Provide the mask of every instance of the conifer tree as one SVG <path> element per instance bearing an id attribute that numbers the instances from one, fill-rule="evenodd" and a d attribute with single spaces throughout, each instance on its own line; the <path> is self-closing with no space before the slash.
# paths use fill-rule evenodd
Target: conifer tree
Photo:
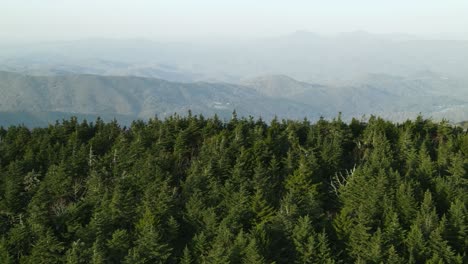
<path id="1" fill-rule="evenodd" d="M 129 253 L 125 260 L 126 263 L 164 263 L 170 259 L 172 248 L 168 244 L 164 243 L 163 237 L 158 229 L 159 225 L 157 220 L 149 210 L 146 209 L 142 217 L 138 222 L 136 227 L 137 237 L 134 247 L 130 249 Z"/>

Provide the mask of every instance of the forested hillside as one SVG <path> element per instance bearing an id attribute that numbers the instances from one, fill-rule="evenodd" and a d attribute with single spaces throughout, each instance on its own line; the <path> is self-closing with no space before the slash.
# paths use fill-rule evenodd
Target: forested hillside
<path id="1" fill-rule="evenodd" d="M 172 82 L 156 79 L 127 76 L 71 75 L 51 76 L 31 76 L 20 74 L 0 71 L 0 126 L 24 124 L 29 127 L 46 126 L 58 119 L 67 119 L 75 115 L 81 120 L 85 118 L 92 120 L 99 116 L 104 120 L 111 120 L 115 118 L 119 123 L 127 125 L 136 119 L 147 119 L 155 116 L 166 117 L 176 113 L 186 114 L 189 109 L 195 113 L 212 116 L 216 114 L 223 118 L 229 118 L 234 108 L 242 116 L 261 116 L 270 120 L 277 114 L 283 117 L 296 118 L 307 116 L 311 118 L 319 118 L 319 108 L 281 98 L 274 98 L 266 97 L 250 88 L 228 83 L 209 83 L 205 82 L 187 83 Z"/>
<path id="2" fill-rule="evenodd" d="M 270 75 L 246 80 L 241 84 L 218 82 L 175 82 L 158 79 L 129 76 L 107 76 L 79 74 L 69 74 L 53 76 L 38 76 L 0 71 L 0 126 L 18 125 L 23 124 L 29 127 L 46 126 L 56 120 L 68 119 L 72 116 L 77 116 L 79 120 L 94 120 L 98 116 L 107 121 L 115 119 L 121 124 L 128 125 L 135 119 L 147 119 L 156 116 L 164 118 L 176 113 L 183 115 L 190 109 L 194 113 L 209 116 L 216 114 L 222 119 L 229 119 L 232 112 L 236 110 L 239 116 L 252 116 L 270 121 L 276 116 L 287 119 L 299 119 L 306 118 L 316 121 L 322 116 L 332 118 L 339 112 L 343 113 L 343 120 L 349 121 L 354 117 L 377 115 L 393 121 L 401 121 L 418 117 L 419 113 L 437 120 L 447 119 L 452 122 L 460 122 L 468 119 L 468 90 L 463 82 L 443 79 L 438 75 L 425 73 L 419 76 L 405 78 L 380 74 L 373 75 L 361 82 L 348 84 L 341 86 L 331 86 L 301 82 L 284 75 Z"/>
<path id="3" fill-rule="evenodd" d="M 20 126 L 0 129 L 0 263 L 299 263 L 467 263 L 468 135 L 463 129 L 421 118 L 399 124 L 372 117 L 366 122 L 354 120 L 348 124 L 337 118 L 331 121 L 322 119 L 313 124 L 308 121 L 274 120 L 270 123 L 250 118 L 237 118 L 235 114 L 229 122 L 189 115 L 185 117 L 173 116 L 163 120 L 136 121 L 129 127 L 122 127 L 116 122 L 79 122 L 74 118 L 43 128 L 30 129 Z"/>

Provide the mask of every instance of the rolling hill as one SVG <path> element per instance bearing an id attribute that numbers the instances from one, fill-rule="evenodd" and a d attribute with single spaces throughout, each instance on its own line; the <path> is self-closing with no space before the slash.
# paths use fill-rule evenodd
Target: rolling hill
<path id="1" fill-rule="evenodd" d="M 164 117 L 174 113 L 185 114 L 190 110 L 194 113 L 208 115 L 218 114 L 222 117 L 230 117 L 234 109 L 241 115 L 261 116 L 268 119 L 276 115 L 295 117 L 312 116 L 307 106 L 301 103 L 264 96 L 250 88 L 232 84 L 199 82 L 193 83 L 182 83 L 170 82 L 158 79 L 135 77 L 84 75 L 41 76 L 35 76 L 6 72 L 0 72 L 0 121 L 2 125 L 16 123 L 34 124 L 54 121 L 62 116 L 76 115 L 86 117 L 102 116 L 105 120 L 115 118 L 125 121 L 140 118 L 145 119 L 157 116 Z"/>
<path id="2" fill-rule="evenodd" d="M 382 75 L 368 76 L 365 81 L 347 86 L 337 86 L 314 84 L 299 81 L 284 75 L 269 75 L 245 80 L 240 84 L 234 84 L 218 82 L 173 82 L 159 79 L 127 76 L 107 76 L 84 74 L 69 74 L 54 76 L 37 76 L 8 72 L 0 72 L 0 125 L 17 124 L 22 123 L 33 126 L 46 124 L 62 118 L 67 118 L 73 115 L 81 118 L 94 119 L 99 116 L 106 120 L 116 119 L 126 125 L 135 119 L 147 119 L 155 116 L 164 117 L 177 113 L 183 115 L 190 110 L 195 114 L 210 116 L 216 114 L 223 118 L 229 118 L 234 110 L 241 116 L 256 116 L 270 121 L 273 117 L 299 119 L 306 118 L 315 120 L 321 116 L 328 118 L 335 117 L 340 111 L 345 120 L 355 117 L 374 114 L 398 121 L 414 117 L 420 114 L 437 119 L 445 118 L 455 122 L 468 119 L 468 101 L 465 90 L 457 83 L 445 82 L 435 75 L 429 78 L 404 78 L 396 76 Z"/>
<path id="3" fill-rule="evenodd" d="M 281 75 L 271 75 L 245 80 L 244 85 L 249 86 L 263 95 L 286 99 L 320 109 L 320 113 L 328 117 L 333 116 L 342 111 L 345 118 L 356 117 L 363 115 L 376 114 L 393 120 L 400 121 L 408 118 L 412 118 L 420 114 L 438 119 L 445 118 L 451 120 L 465 120 L 468 116 L 468 94 L 464 84 L 453 80 L 447 80 L 443 77 L 427 73 L 422 76 L 404 77 L 381 74 L 368 75 L 357 81 L 347 86 L 328 86 L 297 81 L 287 76 Z"/>

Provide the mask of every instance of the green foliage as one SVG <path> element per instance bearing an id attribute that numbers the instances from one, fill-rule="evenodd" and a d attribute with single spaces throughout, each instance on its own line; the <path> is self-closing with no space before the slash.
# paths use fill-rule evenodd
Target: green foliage
<path id="1" fill-rule="evenodd" d="M 299 218 L 297 223 L 293 230 L 292 237 L 293 243 L 295 247 L 295 263 L 334 263 L 334 261 L 331 257 L 331 252 L 327 241 L 326 234 L 324 233 L 317 234 L 313 228 L 313 224 L 308 216 Z"/>
<path id="2" fill-rule="evenodd" d="M 0 261 L 3 263 L 11 263 L 13 259 L 8 251 L 8 250 L 5 239 L 3 237 L 0 241 Z"/>
<path id="3" fill-rule="evenodd" d="M 322 119 L 313 124 L 308 121 L 274 120 L 269 124 L 259 120 L 239 118 L 234 114 L 230 122 L 190 115 L 186 117 L 172 116 L 164 120 L 136 121 L 128 128 L 122 128 L 116 122 L 106 123 L 99 119 L 95 123 L 79 122 L 74 118 L 43 128 L 12 127 L 0 130 L 0 263 L 303 263 L 467 263 L 467 234 L 468 168 L 466 132 L 445 122 L 437 123 L 420 118 L 398 125 L 372 116 L 367 123 L 354 120 L 348 125 L 339 118 L 329 121 Z"/>

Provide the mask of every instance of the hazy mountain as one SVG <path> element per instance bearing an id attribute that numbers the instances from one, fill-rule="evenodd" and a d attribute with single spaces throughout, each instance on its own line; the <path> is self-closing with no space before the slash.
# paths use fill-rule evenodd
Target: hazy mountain
<path id="1" fill-rule="evenodd" d="M 401 120 L 414 117 L 421 113 L 428 116 L 440 119 L 445 118 L 452 120 L 463 120 L 468 118 L 468 96 L 466 86 L 456 80 L 452 80 L 430 73 L 421 73 L 411 78 L 379 74 L 369 75 L 347 86 L 326 86 L 298 81 L 283 75 L 271 75 L 245 80 L 244 84 L 267 96 L 273 96 L 277 98 L 282 98 L 309 105 L 314 108 L 320 109 L 320 113 L 326 116 L 332 116 L 338 112 L 342 112 L 345 117 L 358 117 L 362 115 L 377 114 L 395 120 Z"/>
<path id="2" fill-rule="evenodd" d="M 17 120 L 19 112 L 27 123 L 51 121 L 62 115 L 78 114 L 92 118 L 98 115 L 108 118 L 117 116 L 121 120 L 150 117 L 156 114 L 163 116 L 176 112 L 185 114 L 189 108 L 198 113 L 210 114 L 217 113 L 227 118 L 235 108 L 240 114 L 270 117 L 276 116 L 292 118 L 315 118 L 319 116 L 334 117 L 339 111 L 346 118 L 372 114 L 378 114 L 394 120 L 400 120 L 422 114 L 436 118 L 447 118 L 455 121 L 468 120 L 468 79 L 465 75 L 468 67 L 468 41 L 423 40 L 409 36 L 393 35 L 378 35 L 361 32 L 346 33 L 334 36 L 323 36 L 308 32 L 298 32 L 289 35 L 272 38 L 252 40 L 212 40 L 173 43 L 142 40 L 108 40 L 102 39 L 9 46 L 3 45 L 0 50 L 0 70 L 25 74 L 0 73 L 0 109 L 3 120 Z"/>
<path id="3" fill-rule="evenodd" d="M 273 38 L 234 40 L 207 39 L 202 41 L 168 42 L 141 40 L 123 40 L 95 39 L 76 41 L 8 46 L 0 47 L 0 68 L 4 70 L 31 73 L 38 72 L 43 73 L 56 72 L 122 75 L 135 75 L 143 77 L 154 77 L 177 81 L 194 81 L 201 80 L 237 82 L 246 78 L 264 75 L 283 74 L 295 79 L 309 82 L 345 85 L 361 76 L 373 73 L 401 76 L 410 76 L 422 71 L 431 71 L 449 78 L 466 80 L 466 70 L 468 66 L 468 41 L 454 40 L 434 40 L 398 35 L 379 35 L 362 32 L 345 33 L 333 36 L 324 36 L 308 32 L 297 32 L 292 34 Z M 47 68 L 41 72 L 41 67 Z M 102 64 L 103 61 L 112 63 Z M 171 69 L 163 67 L 169 65 Z"/>
<path id="4" fill-rule="evenodd" d="M 339 96 L 337 96 L 337 88 L 298 81 L 285 75 L 267 75 L 249 79 L 243 81 L 243 84 L 254 89 L 263 95 L 278 98 L 286 99 L 305 104 L 320 112 L 323 115 L 329 116 L 338 113 L 340 108 L 338 104 L 340 100 Z M 330 98 L 331 95 L 334 98 Z"/>
<path id="5" fill-rule="evenodd" d="M 1 60 L 0 70 L 4 71 L 21 73 L 30 75 L 45 76 L 67 75 L 74 74 L 87 74 L 113 76 L 131 76 L 155 78 L 180 82 L 192 82 L 204 78 L 201 74 L 185 71 L 173 65 L 150 63 L 131 63 L 112 60 L 96 59 L 74 59 L 62 57 L 59 59 L 53 59 L 46 57 L 32 58 L 27 57 L 23 58 L 12 58 Z"/>
<path id="6" fill-rule="evenodd" d="M 16 73 L 0 72 L 0 117 L 3 124 L 24 122 L 34 124 L 45 120 L 51 122 L 63 115 L 68 116 L 74 114 L 92 118 L 99 115 L 106 119 L 116 118 L 125 122 L 137 118 L 149 118 L 156 115 L 163 117 L 174 113 L 185 114 L 190 110 L 198 114 L 212 115 L 216 113 L 222 117 L 230 117 L 234 109 L 241 115 L 261 116 L 268 119 L 276 115 L 287 117 L 299 118 L 305 116 L 316 117 L 315 113 L 309 111 L 308 107 L 301 103 L 263 96 L 254 90 L 249 88 L 231 84 L 198 82 L 194 83 L 179 83 L 156 79 L 134 77 L 83 75 L 43 76 L 30 76 Z"/>
<path id="7" fill-rule="evenodd" d="M 258 77 L 247 79 L 242 81 L 243 84 L 252 88 L 263 94 L 270 96 L 276 97 L 295 98 L 305 92 L 310 91 L 314 91 L 324 93 L 327 89 L 327 87 L 320 85 L 316 85 L 304 82 L 298 81 L 288 76 L 284 75 L 266 75 Z"/>
<path id="8" fill-rule="evenodd" d="M 185 114 L 190 110 L 196 114 L 212 115 L 217 114 L 224 118 L 229 118 L 235 109 L 242 116 L 260 116 L 268 120 L 274 117 L 301 119 L 305 117 L 313 120 L 321 116 L 331 118 L 342 112 L 345 119 L 366 115 L 375 114 L 395 120 L 401 120 L 414 117 L 421 113 L 427 117 L 444 118 L 454 121 L 468 120 L 468 97 L 458 82 L 446 82 L 436 75 L 424 75 L 427 77 L 407 78 L 385 75 L 372 75 L 350 86 L 330 86 L 301 82 L 284 75 L 270 75 L 244 80 L 242 85 L 217 82 L 196 82 L 190 83 L 172 82 L 159 79 L 124 76 L 108 76 L 73 74 L 54 76 L 36 76 L 7 72 L 0 72 L 0 124 L 23 123 L 33 125 L 42 124 L 75 115 L 82 118 L 93 119 L 100 116 L 106 119 L 116 118 L 123 123 L 127 123 L 137 118 L 147 119 L 156 115 L 163 117 L 176 113 Z"/>

